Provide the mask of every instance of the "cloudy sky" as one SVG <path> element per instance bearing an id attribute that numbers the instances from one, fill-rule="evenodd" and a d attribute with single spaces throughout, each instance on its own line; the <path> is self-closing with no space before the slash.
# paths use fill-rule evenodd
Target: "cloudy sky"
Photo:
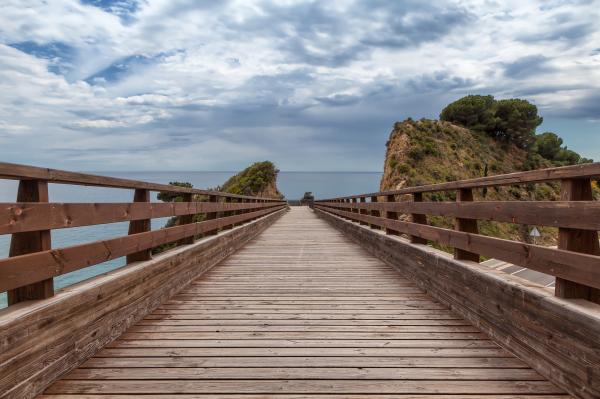
<path id="1" fill-rule="evenodd" d="M 521 97 L 536 103 L 545 121 L 538 131 L 552 130 L 564 137 L 567 145 L 588 157 L 600 159 L 600 1 L 469 0 L 455 1 L 343 0 L 337 1 L 97 0 L 2 0 L 0 7 L 0 160 L 79 170 L 236 170 L 255 160 L 271 159 L 283 170 L 381 171 L 386 141 L 393 122 L 407 118 L 436 117 L 445 104 L 467 94 L 492 94 L 498 98 Z"/>

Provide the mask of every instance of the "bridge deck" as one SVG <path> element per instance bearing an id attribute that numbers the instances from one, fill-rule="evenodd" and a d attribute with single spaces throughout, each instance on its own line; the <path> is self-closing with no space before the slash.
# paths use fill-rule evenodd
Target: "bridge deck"
<path id="1" fill-rule="evenodd" d="M 45 398 L 135 397 L 140 396 L 202 398 L 214 397 L 245 398 L 283 397 L 288 398 L 312 397 L 343 398 L 353 397 L 402 398 L 535 398 L 566 398 L 562 391 L 494 343 L 463 319 L 430 298 L 409 281 L 350 241 L 306 208 L 293 208 L 263 234 L 131 328 L 121 337 L 84 364 L 47 389 Z"/>

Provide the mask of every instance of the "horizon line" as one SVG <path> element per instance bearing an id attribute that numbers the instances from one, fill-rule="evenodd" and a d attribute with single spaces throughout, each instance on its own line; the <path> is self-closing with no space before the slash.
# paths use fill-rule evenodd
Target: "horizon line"
<path id="1" fill-rule="evenodd" d="M 148 173 L 213 173 L 239 173 L 242 171 L 233 171 L 211 170 L 175 170 L 171 171 L 157 170 L 136 170 L 132 171 L 124 170 L 114 170 L 110 171 L 92 170 L 87 171 L 81 171 L 81 173 Z M 280 170 L 279 173 L 383 173 L 383 171 L 310 171 Z"/>

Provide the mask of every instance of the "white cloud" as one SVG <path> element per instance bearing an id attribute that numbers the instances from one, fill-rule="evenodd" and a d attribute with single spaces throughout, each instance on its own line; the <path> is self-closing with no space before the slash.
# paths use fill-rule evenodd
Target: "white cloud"
<path id="1" fill-rule="evenodd" d="M 6 1 L 0 7 L 0 156 L 11 161 L 73 168 L 108 169 L 232 169 L 262 157 L 275 160 L 282 169 L 381 169 L 383 143 L 393 122 L 404 117 L 437 116 L 442 105 L 466 93 L 490 93 L 500 97 L 520 96 L 535 102 L 545 115 L 600 120 L 600 109 L 585 103 L 596 98 L 600 85 L 600 1 L 560 2 L 510 0 L 501 2 L 479 0 L 426 2 L 342 1 L 325 2 L 244 0 L 228 1 L 145 1 L 132 8 L 119 1 L 102 9 L 73 0 L 37 1 Z M 600 157 L 588 148 L 582 150 L 587 157 Z"/>

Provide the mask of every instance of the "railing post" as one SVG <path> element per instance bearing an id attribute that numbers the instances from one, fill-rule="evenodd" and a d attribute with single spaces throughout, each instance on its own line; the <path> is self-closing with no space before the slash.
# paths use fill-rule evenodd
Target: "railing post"
<path id="1" fill-rule="evenodd" d="M 359 213 L 359 209 L 355 206 L 353 206 L 353 208 L 351 210 L 352 213 Z M 357 198 L 352 198 L 352 202 L 353 204 L 357 204 L 358 201 Z M 353 220 L 355 220 L 354 218 Z"/>
<path id="2" fill-rule="evenodd" d="M 475 219 L 455 218 L 455 230 L 474 234 L 478 234 L 478 227 L 477 220 Z M 480 262 L 480 255 L 472 252 L 456 248 L 454 250 L 454 258 L 458 260 L 467 260 L 476 262 Z M 457 202 L 473 202 L 473 196 L 472 189 L 467 188 L 465 189 L 459 189 L 457 193 Z"/>
<path id="3" fill-rule="evenodd" d="M 130 221 L 128 234 L 130 235 L 150 231 L 151 229 L 151 219 L 143 219 L 141 220 L 136 220 Z M 141 251 L 127 255 L 126 257 L 126 261 L 128 264 L 133 262 L 151 260 L 151 249 L 146 249 Z M 134 196 L 134 202 L 150 202 L 150 194 L 149 190 L 143 189 L 135 189 Z"/>
<path id="4" fill-rule="evenodd" d="M 207 211 L 205 220 L 212 220 L 217 219 L 217 213 L 216 211 L 214 212 L 208 212 Z M 218 200 L 217 196 L 213 195 L 209 195 L 208 202 L 212 203 L 216 203 L 219 201 Z M 214 235 L 218 233 L 218 228 L 216 229 L 205 232 L 205 235 Z"/>
<path id="5" fill-rule="evenodd" d="M 381 214 L 379 210 L 373 209 L 370 212 L 370 216 L 379 217 L 381 216 Z M 371 203 L 377 203 L 378 201 L 378 197 L 376 196 L 371 196 Z M 380 227 L 379 226 L 374 224 L 370 224 L 370 228 L 375 229 L 380 229 Z"/>
<path id="6" fill-rule="evenodd" d="M 233 211 L 225 211 L 223 214 L 224 217 L 228 217 L 233 215 Z M 225 197 L 224 200 L 224 202 L 228 204 L 231 203 L 232 203 L 232 201 L 231 197 Z M 223 230 L 227 229 L 231 229 L 233 226 L 233 224 L 231 224 L 223 226 Z"/>
<path id="7" fill-rule="evenodd" d="M 193 223 L 194 214 L 190 214 L 188 215 L 184 215 L 179 217 L 178 224 L 183 225 Z M 178 241 L 178 245 L 182 245 L 193 244 L 196 236 L 190 236 L 182 239 Z M 187 203 L 189 209 L 191 203 L 193 199 L 193 195 L 189 193 L 185 193 L 183 196 L 183 202 Z"/>
<path id="8" fill-rule="evenodd" d="M 559 249 L 596 255 L 600 255 L 598 231 L 564 228 L 559 228 L 558 245 Z M 557 277 L 555 284 L 555 295 L 564 298 L 581 298 L 600 303 L 600 290 Z M 561 181 L 561 201 L 592 201 L 593 199 L 591 180 L 587 178 L 583 179 L 565 179 Z"/>
<path id="9" fill-rule="evenodd" d="M 361 208 L 359 208 L 359 213 L 362 215 L 368 215 L 368 213 L 367 209 Z M 366 203 L 366 197 L 360 197 L 360 203 Z M 368 223 L 364 222 L 359 220 L 359 224 L 364 225 L 368 225 Z"/>
<path id="10" fill-rule="evenodd" d="M 43 251 L 51 249 L 51 234 L 50 230 L 37 231 L 18 233 L 12 235 L 10 244 L 9 257 L 13 257 L 30 253 Z M 53 279 L 50 278 L 8 291 L 7 296 L 9 306 L 24 301 L 48 298 L 54 295 Z M 48 182 L 39 180 L 21 180 L 18 187 L 17 202 L 48 202 Z"/>
<path id="11" fill-rule="evenodd" d="M 411 214 L 411 221 L 414 223 L 423 224 L 427 224 L 427 218 L 425 214 Z M 415 236 L 410 235 L 410 242 L 416 244 L 427 244 L 427 240 L 423 238 Z M 422 193 L 418 192 L 413 194 L 413 202 L 422 202 L 423 198 Z"/>
<path id="12" fill-rule="evenodd" d="M 394 220 L 398 220 L 398 216 L 397 212 L 391 211 L 386 211 L 384 216 L 388 219 Z M 388 228 L 385 229 L 386 234 L 391 235 L 399 235 L 399 232 L 395 230 Z M 393 195 L 389 195 L 387 196 L 386 197 L 386 202 L 391 203 L 395 202 L 395 196 Z"/>
<path id="13" fill-rule="evenodd" d="M 353 212 L 352 203 L 351 199 L 348 198 L 343 201 L 348 205 L 348 208 L 343 209 L 351 214 Z M 352 216 L 348 216 L 347 219 L 351 221 L 353 221 L 353 220 Z"/>

